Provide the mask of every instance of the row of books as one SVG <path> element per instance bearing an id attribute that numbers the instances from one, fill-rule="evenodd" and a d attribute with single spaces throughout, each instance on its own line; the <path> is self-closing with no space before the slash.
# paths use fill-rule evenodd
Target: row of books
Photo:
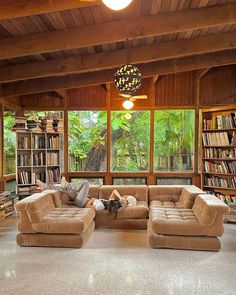
<path id="1" fill-rule="evenodd" d="M 50 166 L 55 165 L 59 165 L 59 153 L 57 152 L 48 152 L 47 155 L 47 165 L 52 165 Z"/>
<path id="2" fill-rule="evenodd" d="M 31 158 L 30 154 L 18 154 L 17 157 L 17 165 L 20 167 L 27 166 L 31 166 Z"/>
<path id="3" fill-rule="evenodd" d="M 1 192 L 6 194 L 2 195 L 0 191 L 0 219 L 5 218 L 13 214 L 14 210 L 14 205 L 19 199 L 19 197 L 10 195 L 10 192 Z"/>
<path id="4" fill-rule="evenodd" d="M 207 161 L 205 161 L 205 172 L 222 173 L 227 173 L 236 174 L 236 161 L 228 162 L 222 161 L 219 163 L 215 163 Z"/>
<path id="5" fill-rule="evenodd" d="M 52 168 L 48 169 L 48 182 L 50 183 L 59 182 L 60 180 L 60 169 L 58 168 Z"/>
<path id="6" fill-rule="evenodd" d="M 44 166 L 45 164 L 45 153 L 41 152 L 37 153 L 34 153 L 33 156 L 33 165 L 36 166 Z"/>
<path id="7" fill-rule="evenodd" d="M 49 136 L 47 139 L 47 148 L 50 149 L 59 149 L 59 136 Z"/>
<path id="8" fill-rule="evenodd" d="M 213 119 L 204 119 L 203 122 L 203 128 L 206 129 L 219 129 L 236 128 L 236 113 L 233 112 L 225 115 L 216 115 L 218 116 L 211 118 Z"/>
<path id="9" fill-rule="evenodd" d="M 29 171 L 19 171 L 18 174 L 18 184 L 27 184 L 31 183 L 31 172 Z"/>
<path id="10" fill-rule="evenodd" d="M 215 195 L 215 196 L 225 202 L 226 204 L 231 203 L 236 203 L 236 195 L 224 194 L 223 194 L 219 192 L 211 191 L 207 191 L 207 193 Z"/>
<path id="11" fill-rule="evenodd" d="M 38 172 L 33 172 L 32 175 L 32 183 L 36 183 L 38 181 L 36 180 L 41 180 L 42 182 L 46 182 L 46 175 L 45 171 L 42 171 Z"/>
<path id="12" fill-rule="evenodd" d="M 204 158 L 221 158 L 232 159 L 236 158 L 236 147 L 234 148 L 215 148 L 210 147 L 208 148 L 204 147 L 203 154 L 204 154 Z"/>
<path id="13" fill-rule="evenodd" d="M 37 185 L 31 185 L 33 186 L 28 186 L 18 187 L 18 194 L 23 197 L 26 197 L 38 191 L 38 189 Z"/>
<path id="14" fill-rule="evenodd" d="M 206 146 L 221 146 L 236 145 L 236 132 L 233 132 L 233 134 L 227 134 L 227 132 L 214 132 L 212 133 L 202 133 L 203 145 Z"/>
<path id="15" fill-rule="evenodd" d="M 33 148 L 36 149 L 45 149 L 45 136 L 35 135 L 33 137 Z"/>
<path id="16" fill-rule="evenodd" d="M 30 136 L 19 136 L 17 139 L 17 148 L 20 149 L 30 149 L 31 147 L 31 140 Z"/>
<path id="17" fill-rule="evenodd" d="M 215 176 L 211 176 L 213 177 L 204 177 L 204 182 L 205 186 L 217 187 L 228 188 L 236 188 L 236 177 L 228 178 L 226 179 Z"/>

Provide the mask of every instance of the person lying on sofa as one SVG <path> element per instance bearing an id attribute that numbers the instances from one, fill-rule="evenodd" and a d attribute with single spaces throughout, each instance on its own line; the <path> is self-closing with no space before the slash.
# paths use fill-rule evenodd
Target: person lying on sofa
<path id="1" fill-rule="evenodd" d="M 102 210 L 107 209 L 109 212 L 114 213 L 116 214 L 118 209 L 121 207 L 126 207 L 135 206 L 137 205 L 137 201 L 136 198 L 130 195 L 125 196 L 121 196 L 117 190 L 115 188 L 112 193 L 109 199 L 110 200 L 98 199 L 92 198 L 86 203 L 85 207 L 89 208 L 93 208 L 96 210 Z"/>

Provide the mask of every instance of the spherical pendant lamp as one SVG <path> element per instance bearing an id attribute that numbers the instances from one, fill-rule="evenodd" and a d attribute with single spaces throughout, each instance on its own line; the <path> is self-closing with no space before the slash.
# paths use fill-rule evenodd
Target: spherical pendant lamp
<path id="1" fill-rule="evenodd" d="M 102 0 L 103 3 L 108 7 L 113 10 L 121 10 L 127 7 L 133 0 Z"/>
<path id="2" fill-rule="evenodd" d="M 134 66 L 128 64 L 123 66 L 115 73 L 114 78 L 114 83 L 118 91 L 123 94 L 132 95 L 140 88 L 141 84 L 141 74 L 138 68 Z"/>

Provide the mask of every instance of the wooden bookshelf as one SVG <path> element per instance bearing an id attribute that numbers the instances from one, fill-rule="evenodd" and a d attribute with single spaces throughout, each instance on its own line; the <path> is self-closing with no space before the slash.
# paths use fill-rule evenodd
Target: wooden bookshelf
<path id="1" fill-rule="evenodd" d="M 223 108 L 218 108 L 202 110 L 201 115 L 201 132 L 202 136 L 201 143 L 201 186 L 204 191 L 214 194 L 230 206 L 230 214 L 226 216 L 226 221 L 236 222 L 236 143 L 236 105 L 229 107 Z"/>
<path id="2" fill-rule="evenodd" d="M 61 171 L 60 170 L 60 133 L 56 132 L 45 132 L 23 131 L 17 131 L 17 167 L 16 171 L 17 179 L 17 193 L 22 197 L 26 197 L 34 192 L 37 187 L 36 183 L 37 179 L 48 184 L 54 183 L 58 183 L 60 180 Z"/>

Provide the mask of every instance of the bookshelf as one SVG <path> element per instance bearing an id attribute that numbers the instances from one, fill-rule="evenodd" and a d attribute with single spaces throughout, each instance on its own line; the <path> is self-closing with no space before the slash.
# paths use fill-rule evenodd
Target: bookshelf
<path id="1" fill-rule="evenodd" d="M 201 131 L 202 136 L 201 145 L 201 185 L 203 190 L 215 195 L 230 206 L 230 214 L 226 216 L 226 220 L 229 221 L 236 222 L 236 146 L 236 105 L 223 108 L 218 108 L 202 110 L 201 115 Z"/>
<path id="2" fill-rule="evenodd" d="M 37 187 L 36 183 L 37 179 L 48 184 L 60 182 L 60 132 L 44 132 L 19 130 L 16 132 L 17 136 L 16 140 L 17 144 L 17 192 L 21 198 L 26 197 L 33 193 Z"/>

